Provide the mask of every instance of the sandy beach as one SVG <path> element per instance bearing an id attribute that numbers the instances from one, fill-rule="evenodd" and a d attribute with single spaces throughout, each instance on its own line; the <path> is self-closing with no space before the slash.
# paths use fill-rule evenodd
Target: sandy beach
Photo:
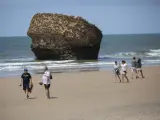
<path id="1" fill-rule="evenodd" d="M 21 87 L 19 85 L 21 79 L 17 77 L 11 78 L 0 78 L 1 83 L 0 86 L 0 120 L 160 120 L 160 67 L 143 67 L 144 74 L 146 78 L 142 79 L 136 79 L 130 80 L 130 83 L 113 83 L 113 77 L 112 71 L 96 71 L 90 72 L 68 73 L 60 73 L 52 74 L 53 78 L 51 88 L 51 99 L 45 99 L 45 93 L 44 88 L 38 84 L 40 79 L 40 75 L 34 75 L 33 78 L 34 87 L 33 92 L 30 96 L 30 99 L 26 99 Z M 129 68 L 128 74 L 129 78 L 131 77 L 131 73 Z"/>

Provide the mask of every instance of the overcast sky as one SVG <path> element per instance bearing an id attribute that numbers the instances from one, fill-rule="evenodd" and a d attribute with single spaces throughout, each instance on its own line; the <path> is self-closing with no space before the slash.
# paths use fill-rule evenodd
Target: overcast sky
<path id="1" fill-rule="evenodd" d="M 103 34 L 127 34 L 156 33 L 160 33 L 160 0 L 45 0 L 47 1 L 41 0 L 0 0 L 0 36 L 26 36 L 27 31 L 30 23 L 30 21 L 34 14 L 46 12 L 51 13 L 60 13 L 72 15 L 81 16 L 86 19 L 90 22 L 98 26 L 102 30 Z"/>

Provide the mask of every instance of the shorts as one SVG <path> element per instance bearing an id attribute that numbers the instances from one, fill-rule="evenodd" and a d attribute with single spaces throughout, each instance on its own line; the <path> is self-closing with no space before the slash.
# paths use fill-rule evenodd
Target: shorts
<path id="1" fill-rule="evenodd" d="M 137 72 L 138 71 L 142 70 L 142 68 L 137 68 Z"/>
<path id="2" fill-rule="evenodd" d="M 127 72 L 125 71 L 121 71 L 122 76 L 123 75 L 127 74 Z"/>
<path id="3" fill-rule="evenodd" d="M 30 86 L 29 88 L 29 83 L 27 84 L 23 84 L 23 90 L 29 90 Z"/>
<path id="4" fill-rule="evenodd" d="M 137 71 L 136 67 L 132 67 L 131 70 L 131 72 L 136 72 Z"/>
<path id="5" fill-rule="evenodd" d="M 50 88 L 50 84 L 44 84 L 45 89 L 49 89 Z"/>
<path id="6" fill-rule="evenodd" d="M 120 75 L 120 71 L 119 70 L 115 70 L 115 75 Z"/>

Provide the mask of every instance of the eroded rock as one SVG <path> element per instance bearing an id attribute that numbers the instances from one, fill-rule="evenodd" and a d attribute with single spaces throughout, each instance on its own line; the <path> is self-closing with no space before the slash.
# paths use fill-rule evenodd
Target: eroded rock
<path id="1" fill-rule="evenodd" d="M 69 16 L 61 14 L 43 13 L 38 13 L 33 16 L 33 17 L 31 21 L 30 26 L 27 32 L 28 36 L 32 38 L 32 43 L 31 48 L 36 57 L 41 60 L 52 59 L 58 60 L 75 59 L 79 59 L 77 60 L 84 59 L 97 59 L 98 57 L 102 35 L 101 31 L 94 25 L 90 23 L 81 17 Z"/>

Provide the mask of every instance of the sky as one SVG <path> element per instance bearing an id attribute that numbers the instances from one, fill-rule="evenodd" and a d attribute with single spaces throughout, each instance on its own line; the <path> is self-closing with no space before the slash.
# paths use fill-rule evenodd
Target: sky
<path id="1" fill-rule="evenodd" d="M 103 34 L 133 34 L 156 33 L 160 33 L 160 0 L 28 0 L 24 1 L 22 0 L 0 0 L 0 36 L 26 36 L 32 17 L 37 13 L 60 13 L 70 15 L 80 16 L 94 24 L 102 30 Z"/>

